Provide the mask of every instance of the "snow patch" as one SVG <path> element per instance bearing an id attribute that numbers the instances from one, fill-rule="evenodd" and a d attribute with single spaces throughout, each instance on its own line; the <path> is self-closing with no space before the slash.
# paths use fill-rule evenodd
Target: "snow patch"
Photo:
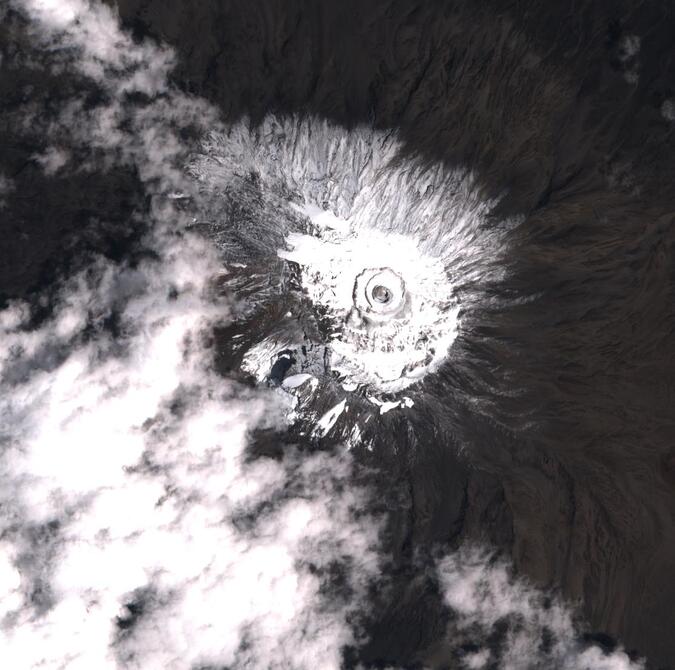
<path id="1" fill-rule="evenodd" d="M 314 434 L 319 437 L 323 437 L 330 431 L 346 408 L 346 398 L 345 398 L 321 416 L 318 420 L 315 429 Z"/>

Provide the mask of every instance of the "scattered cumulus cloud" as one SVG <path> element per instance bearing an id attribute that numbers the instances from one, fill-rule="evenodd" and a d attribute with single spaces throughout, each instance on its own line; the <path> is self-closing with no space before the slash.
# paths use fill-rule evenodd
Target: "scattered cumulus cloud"
<path id="1" fill-rule="evenodd" d="M 45 138 L 50 144 L 88 152 L 78 164 L 79 169 L 100 169 L 102 165 L 124 164 L 135 166 L 142 180 L 159 192 L 166 191 L 179 184 L 187 185 L 182 169 L 186 146 L 179 133 L 187 128 L 202 132 L 218 127 L 218 114 L 206 101 L 187 95 L 169 84 L 168 75 L 174 64 L 173 50 L 147 40 L 138 42 L 120 28 L 114 9 L 102 3 L 79 0 L 15 0 L 14 5 L 30 17 L 33 40 L 47 54 L 58 52 L 58 58 L 49 58 L 45 65 L 58 73 L 65 68 L 82 76 L 100 91 L 96 103 L 84 97 L 73 97 L 63 104 L 56 117 L 50 120 L 44 130 Z M 22 124 L 27 128 L 44 125 L 43 110 L 26 108 Z M 46 164 L 48 170 L 59 156 L 55 155 Z M 140 101 L 130 101 L 130 94 L 141 95 Z"/>
<path id="2" fill-rule="evenodd" d="M 84 75 L 118 94 L 133 92 L 155 95 L 168 91 L 167 76 L 174 64 L 174 55 L 171 49 L 145 41 L 139 44 L 120 28 L 114 8 L 100 2 L 88 2 L 84 0 L 15 0 L 14 4 L 27 13 L 34 22 L 35 35 L 46 48 L 56 43 L 61 47 L 77 50 L 72 65 Z"/>
<path id="3" fill-rule="evenodd" d="M 545 593 L 514 577 L 509 564 L 496 558 L 483 548 L 466 547 L 461 550 L 445 557 L 436 566 L 444 601 L 457 617 L 453 622 L 453 632 L 466 635 L 472 644 L 461 658 L 466 668 L 498 667 L 505 670 L 524 670 L 537 667 L 555 668 L 562 670 L 643 670 L 643 662 L 633 661 L 621 648 L 608 653 L 598 646 L 580 642 L 579 628 L 573 617 L 573 611 L 556 597 Z M 502 624 L 502 639 L 500 644 L 489 644 L 492 635 Z"/>
<path id="4" fill-rule="evenodd" d="M 639 61 L 639 57 L 641 45 L 641 38 L 636 35 L 625 35 L 619 44 L 618 51 L 618 57 L 623 67 L 623 72 L 625 80 L 632 85 L 638 85 L 640 66 Z"/>
<path id="5" fill-rule="evenodd" d="M 3 527 L 0 560 L 3 640 L 0 651 L 11 667 L 186 668 L 201 664 L 311 668 L 340 666 L 340 649 L 355 638 L 347 621 L 377 567 L 378 522 L 359 517 L 368 502 L 365 491 L 340 485 L 349 478 L 352 465 L 347 454 L 300 456 L 290 451 L 284 460 L 261 459 L 248 463 L 245 451 L 249 434 L 255 427 L 273 427 L 284 420 L 274 395 L 251 392 L 213 374 L 205 338 L 210 324 L 227 314 L 227 303 L 209 298 L 208 281 L 218 266 L 212 251 L 200 239 L 180 236 L 154 240 L 159 259 L 134 268 L 101 262 L 65 283 L 52 317 L 38 329 L 29 329 L 30 309 L 17 302 L 2 313 L 2 426 Z M 323 596 L 330 571 L 345 563 L 351 599 L 341 601 L 339 595 Z M 113 337 L 102 324 L 115 313 L 119 335 Z"/>
<path id="6" fill-rule="evenodd" d="M 39 154 L 34 157 L 41 167 L 44 173 L 48 176 L 53 176 L 63 167 L 68 163 L 69 157 L 68 152 L 53 146 L 49 146 L 43 153 Z"/>
<path id="7" fill-rule="evenodd" d="M 664 119 L 668 121 L 675 121 L 675 103 L 670 99 L 663 102 L 661 106 L 661 113 Z"/>

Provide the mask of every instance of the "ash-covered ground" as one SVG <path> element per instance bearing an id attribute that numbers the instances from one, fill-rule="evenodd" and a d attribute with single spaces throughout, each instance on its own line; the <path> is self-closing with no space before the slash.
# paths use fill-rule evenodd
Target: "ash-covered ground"
<path id="1" fill-rule="evenodd" d="M 675 393 L 674 199 L 675 13 L 667 2 L 268 2 L 13 0 L 0 6 L 0 299 L 0 655 L 8 668 L 513 668 L 675 668 Z"/>

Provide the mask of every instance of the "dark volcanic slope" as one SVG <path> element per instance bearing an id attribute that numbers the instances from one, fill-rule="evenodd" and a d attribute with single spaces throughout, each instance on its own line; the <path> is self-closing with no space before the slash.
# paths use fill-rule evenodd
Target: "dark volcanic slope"
<path id="1" fill-rule="evenodd" d="M 306 110 L 348 126 L 362 122 L 400 131 L 410 149 L 440 161 L 475 168 L 487 195 L 506 192 L 502 213 L 522 215 L 526 221 L 513 235 L 512 277 L 502 291 L 524 301 L 484 319 L 472 342 L 494 366 L 487 373 L 494 398 L 494 417 L 469 417 L 445 443 L 419 449 L 411 465 L 392 464 L 386 479 L 400 512 L 390 546 L 400 562 L 401 586 L 391 597 L 407 605 L 374 626 L 375 638 L 364 656 L 398 663 L 418 657 L 432 639 L 435 625 L 423 582 L 411 578 L 410 557 L 416 551 L 480 536 L 510 550 L 518 570 L 546 586 L 559 586 L 567 597 L 580 600 L 592 625 L 647 655 L 655 667 L 675 666 L 675 423 L 675 267 L 673 255 L 675 206 L 675 10 L 670 2 L 349 2 L 141 0 L 119 2 L 122 19 L 137 34 L 168 42 L 178 50 L 177 84 L 216 103 L 227 119 Z M 37 287 L 58 260 L 80 243 L 115 254 L 122 223 L 138 197 L 133 174 L 93 175 L 85 188 L 109 219 L 93 222 L 81 197 L 83 183 L 44 178 L 30 157 L 40 149 L 29 127 L 19 133 L 3 125 L 2 171 L 15 179 L 16 189 L 4 196 L 3 243 L 0 247 L 0 296 L 12 297 Z M 5 119 L 28 103 L 48 108 L 64 82 L 35 80 L 31 64 L 1 72 L 0 97 Z M 460 462 L 449 445 L 457 440 L 468 454 Z M 5 59 L 23 46 L 7 39 Z M 396 426 L 403 449 L 408 426 Z M 43 198 L 40 209 L 31 203 L 36 193 Z"/>

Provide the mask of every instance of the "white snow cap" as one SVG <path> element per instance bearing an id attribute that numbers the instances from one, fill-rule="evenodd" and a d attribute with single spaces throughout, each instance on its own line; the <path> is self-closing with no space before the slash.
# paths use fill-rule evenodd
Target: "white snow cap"
<path id="1" fill-rule="evenodd" d="M 452 288 L 440 259 L 422 251 L 413 236 L 354 225 L 320 210 L 307 209 L 318 234 L 314 236 L 291 233 L 286 240 L 291 250 L 280 250 L 278 255 L 301 266 L 303 287 L 313 302 L 331 317 L 335 329 L 331 341 L 331 368 L 340 374 L 340 379 L 347 388 L 362 384 L 384 392 L 400 391 L 439 367 L 457 334 L 459 305 L 453 300 Z M 327 218 L 332 225 L 325 225 Z"/>

